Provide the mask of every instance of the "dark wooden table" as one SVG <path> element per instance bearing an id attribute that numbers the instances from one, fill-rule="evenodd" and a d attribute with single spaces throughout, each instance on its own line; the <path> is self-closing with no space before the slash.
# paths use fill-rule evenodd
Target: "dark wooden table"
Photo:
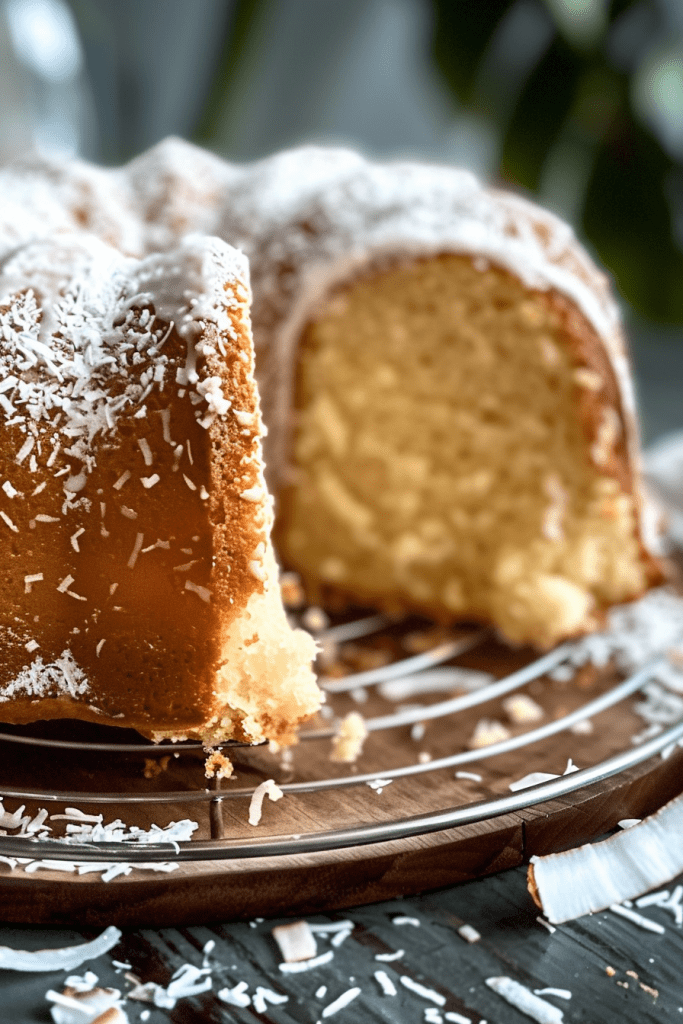
<path id="1" fill-rule="evenodd" d="M 354 931 L 338 948 L 331 947 L 329 939 L 318 935 L 318 953 L 334 948 L 333 960 L 303 974 L 284 974 L 278 969 L 281 957 L 270 932 L 277 920 L 125 932 L 120 944 L 108 954 L 84 965 L 74 973 L 94 970 L 102 983 L 128 991 L 131 985 L 111 961 L 126 961 L 140 979 L 167 985 L 174 970 L 185 962 L 202 966 L 203 948 L 210 939 L 216 943 L 211 955 L 213 990 L 179 1001 L 171 1011 L 128 1000 L 125 1009 L 133 1023 L 148 1009 L 147 1024 L 266 1021 L 275 1024 L 314 1024 L 322 1019 L 322 1009 L 351 987 L 361 988 L 359 996 L 329 1019 L 342 1022 L 421 1022 L 434 1003 L 404 986 L 401 975 L 441 994 L 446 1000 L 438 1013 L 454 1012 L 476 1024 L 523 1024 L 531 1020 L 486 987 L 485 978 L 506 975 L 533 990 L 548 987 L 571 990 L 570 1001 L 551 995 L 543 997 L 563 1010 L 565 1024 L 639 1024 L 683 1021 L 683 934 L 668 911 L 650 907 L 642 913 L 666 927 L 663 936 L 649 932 L 608 911 L 557 927 L 552 934 L 536 920 L 538 911 L 528 895 L 523 867 L 416 897 L 360 907 L 328 917 L 318 916 L 308 921 L 350 920 Z M 46 990 L 63 988 L 66 972 L 32 975 L 6 971 L 0 973 L 0 1020 L 19 1024 L 35 1024 L 50 1021 Z M 88 932 L 6 926 L 0 928 L 0 943 L 30 949 L 79 943 L 93 936 Z M 265 1015 L 221 1003 L 216 992 L 246 980 L 251 995 L 259 985 L 289 997 L 286 1003 L 270 1007 Z M 383 995 L 373 974 L 382 968 L 397 987 L 396 996 Z M 468 945 L 456 931 L 465 922 L 481 933 L 481 941 Z M 405 955 L 392 962 L 378 962 L 374 956 L 403 949 Z M 395 919 L 402 916 L 419 922 L 396 924 Z"/>

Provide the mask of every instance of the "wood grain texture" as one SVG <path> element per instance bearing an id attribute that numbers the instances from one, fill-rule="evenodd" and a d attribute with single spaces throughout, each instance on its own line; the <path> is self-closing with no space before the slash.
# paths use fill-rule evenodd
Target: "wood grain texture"
<path id="1" fill-rule="evenodd" d="M 137 871 L 104 884 L 96 874 L 79 875 L 42 869 L 29 876 L 19 869 L 0 875 L 0 919 L 8 922 L 99 927 L 114 923 L 123 926 L 166 926 L 259 916 L 326 912 L 437 889 L 520 865 L 532 855 L 563 849 L 602 836 L 624 817 L 643 817 L 680 792 L 683 775 L 683 751 L 678 749 L 665 761 L 660 756 L 573 794 L 509 814 L 429 834 L 315 853 L 181 863 L 171 875 Z M 494 702 L 452 717 L 427 722 L 424 735 L 417 742 L 406 727 L 371 735 L 357 766 L 330 763 L 328 741 L 303 742 L 296 748 L 291 768 L 264 748 L 238 751 L 235 779 L 223 783 L 221 810 L 225 838 L 283 837 L 405 818 L 506 794 L 510 783 L 534 769 L 561 774 L 570 756 L 583 769 L 627 748 L 643 724 L 628 701 L 596 717 L 591 735 L 561 733 L 533 746 L 464 766 L 482 775 L 480 781 L 456 778 L 452 768 L 394 780 L 381 794 L 363 786 L 287 796 L 277 803 L 265 802 L 258 832 L 247 823 L 248 796 L 230 796 L 235 787 L 252 788 L 265 778 L 300 782 L 372 771 L 390 775 L 392 768 L 415 763 L 421 750 L 434 758 L 464 749 L 480 717 L 505 718 L 501 703 Z M 146 779 L 143 755 L 63 753 L 31 759 L 30 786 L 46 793 L 59 790 L 129 794 L 124 804 L 100 805 L 73 798 L 80 808 L 144 828 L 188 817 L 200 824 L 194 838 L 211 838 L 209 803 L 184 802 L 182 793 L 206 788 L 201 755 L 180 751 L 161 774 Z M 584 673 L 579 683 L 561 684 L 541 679 L 525 687 L 552 720 L 612 686 L 613 674 Z M 0 763 L 0 790 L 28 784 L 26 750 L 4 743 Z M 529 654 L 502 652 L 491 643 L 466 657 L 472 667 L 496 668 L 498 676 L 518 666 Z M 139 793 L 180 793 L 173 801 L 156 805 L 134 802 Z M 389 703 L 374 695 L 362 709 L 369 715 L 387 712 Z M 347 696 L 335 701 L 339 714 L 355 706 Z M 101 734 L 79 724 L 78 736 Z M 51 735 L 64 726 L 50 723 L 42 731 Z M 18 801 L 7 798 L 5 805 L 11 811 Z M 37 811 L 40 801 L 28 805 L 28 812 Z"/>

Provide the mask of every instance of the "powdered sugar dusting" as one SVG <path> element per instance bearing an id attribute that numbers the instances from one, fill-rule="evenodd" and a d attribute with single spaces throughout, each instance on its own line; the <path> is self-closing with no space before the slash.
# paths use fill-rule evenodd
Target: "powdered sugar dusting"
<path id="1" fill-rule="evenodd" d="M 194 386 L 198 399 L 196 417 L 205 426 L 228 411 L 211 376 L 207 386 L 197 372 L 196 333 L 208 321 L 228 336 L 235 336 L 231 315 L 248 297 L 248 271 L 245 257 L 217 239 L 185 238 L 175 251 L 139 261 L 127 258 L 90 236 L 76 235 L 52 243 L 34 242 L 5 261 L 0 278 L 0 375 L 12 385 L 4 389 L 1 415 L 28 434 L 15 456 L 21 464 L 34 447 L 36 430 L 29 430 L 29 423 L 39 424 L 54 450 L 57 444 L 85 463 L 86 471 L 92 469 L 93 439 L 112 430 L 121 414 L 139 408 L 150 391 L 163 388 L 168 360 L 162 346 L 171 321 L 188 344 L 184 383 Z M 146 464 L 150 465 L 151 453 L 143 438 L 140 443 Z M 71 489 L 77 492 L 86 482 L 76 476 Z"/>

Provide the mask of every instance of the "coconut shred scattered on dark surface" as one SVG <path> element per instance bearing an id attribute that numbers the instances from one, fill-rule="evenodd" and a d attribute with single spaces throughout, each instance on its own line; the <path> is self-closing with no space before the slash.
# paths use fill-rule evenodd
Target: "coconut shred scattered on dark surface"
<path id="1" fill-rule="evenodd" d="M 664 934 L 644 932 L 630 921 L 606 911 L 559 927 L 551 934 L 540 926 L 525 887 L 522 867 L 433 894 L 348 910 L 334 917 L 311 914 L 306 920 L 315 941 L 315 954 L 301 971 L 287 971 L 272 929 L 292 921 L 263 919 L 189 928 L 127 931 L 109 952 L 74 969 L 31 974 L 2 971 L 3 1005 L 12 1008 L 12 1019 L 25 1024 L 45 1022 L 50 1012 L 69 1008 L 53 1000 L 66 989 L 101 989 L 121 1016 L 110 1020 L 158 1024 L 202 1021 L 251 1022 L 258 1019 L 280 1024 L 315 1024 L 332 1018 L 341 1022 L 380 1021 L 474 1024 L 528 1024 L 528 1020 L 590 1024 L 643 1024 L 682 1019 L 683 993 L 679 980 L 683 938 L 675 907 L 664 908 L 664 898 L 640 906 L 638 912 L 664 927 Z M 2 941 L 23 949 L 78 945 L 92 934 L 6 927 L 0 933 Z M 470 944 L 457 933 L 465 924 L 477 930 L 480 940 Z M 62 1024 L 87 1020 L 82 1017 L 54 1017 Z"/>

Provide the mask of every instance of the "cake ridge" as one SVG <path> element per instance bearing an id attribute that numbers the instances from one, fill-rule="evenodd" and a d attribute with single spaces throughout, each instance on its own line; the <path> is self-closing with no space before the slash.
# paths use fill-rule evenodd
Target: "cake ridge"
<path id="1" fill-rule="evenodd" d="M 220 239 L 188 234 L 171 250 L 139 259 L 124 255 L 84 232 L 31 242 L 6 259 L 0 271 L 0 423 L 6 446 L 0 457 L 0 543 L 2 547 L 0 634 L 5 655 L 0 686 L 1 718 L 22 723 L 38 718 L 70 717 L 133 727 L 154 739 L 194 736 L 212 744 L 228 739 L 293 741 L 296 723 L 316 711 L 320 698 L 311 669 L 313 639 L 288 626 L 278 594 L 276 568 L 270 542 L 272 503 L 265 486 L 261 453 L 262 424 L 255 381 L 249 317 L 250 290 L 247 258 Z"/>

